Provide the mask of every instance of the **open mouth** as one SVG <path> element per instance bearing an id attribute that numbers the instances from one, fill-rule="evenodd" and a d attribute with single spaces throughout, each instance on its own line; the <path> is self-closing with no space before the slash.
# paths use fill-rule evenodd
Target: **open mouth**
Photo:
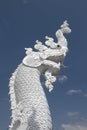
<path id="1" fill-rule="evenodd" d="M 52 61 L 54 61 L 52 62 L 58 63 L 63 61 L 64 59 L 64 55 L 60 55 L 62 56 L 51 56 L 46 59 Z"/>

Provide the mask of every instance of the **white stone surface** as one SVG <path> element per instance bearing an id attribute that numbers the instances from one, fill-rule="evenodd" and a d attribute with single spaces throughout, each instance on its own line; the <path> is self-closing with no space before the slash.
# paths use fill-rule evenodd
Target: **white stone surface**
<path id="1" fill-rule="evenodd" d="M 38 51 L 33 51 L 33 49 L 31 48 L 25 48 L 26 52 L 26 56 L 24 58 L 22 62 L 18 67 L 14 73 L 13 73 L 11 78 L 10 79 L 9 87 L 10 87 L 9 91 L 10 97 L 12 114 L 11 119 L 11 125 L 9 126 L 9 130 L 52 130 L 52 121 L 50 112 L 47 100 L 42 86 L 41 87 L 40 79 L 40 75 L 44 75 L 46 79 L 45 84 L 49 91 L 50 93 L 53 89 L 53 84 L 56 80 L 56 75 L 59 75 L 60 70 L 67 52 L 68 51 L 67 42 L 66 38 L 64 37 L 64 33 L 70 33 L 71 31 L 67 22 L 68 21 L 64 21 L 64 22 L 59 30 L 57 30 L 55 34 L 59 42 L 55 43 L 53 38 L 51 37 L 46 36 L 45 38 L 46 38 L 45 44 L 37 40 L 36 41 L 36 45 L 35 43 L 34 48 Z"/>

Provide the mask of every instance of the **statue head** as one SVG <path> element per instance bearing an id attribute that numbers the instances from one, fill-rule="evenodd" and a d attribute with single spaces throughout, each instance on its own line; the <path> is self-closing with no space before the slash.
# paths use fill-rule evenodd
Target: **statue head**
<path id="1" fill-rule="evenodd" d="M 27 56 L 23 59 L 23 64 L 25 64 L 25 65 L 30 67 L 34 67 L 36 68 L 42 66 L 40 67 L 44 66 L 44 68 L 48 68 L 50 67 L 57 68 L 60 62 L 61 63 L 62 63 L 65 57 L 68 50 L 67 43 L 67 41 L 63 34 L 64 33 L 70 33 L 71 31 L 71 29 L 70 29 L 68 24 L 67 21 L 63 21 L 65 22 L 61 25 L 61 29 L 59 29 L 56 33 L 58 40 L 57 44 L 55 41 L 54 43 L 54 39 L 51 37 L 46 36 L 45 38 L 46 38 L 45 44 L 44 44 L 41 42 L 37 40 L 36 41 L 36 45 L 35 43 L 34 48 L 37 50 L 35 51 L 31 49 L 33 48 L 26 48 L 26 52 Z"/>

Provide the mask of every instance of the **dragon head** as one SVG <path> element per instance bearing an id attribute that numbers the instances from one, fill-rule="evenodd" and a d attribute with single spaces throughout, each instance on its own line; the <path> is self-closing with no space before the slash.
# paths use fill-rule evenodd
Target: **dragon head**
<path id="1" fill-rule="evenodd" d="M 43 43 L 37 40 L 36 41 L 36 45 L 35 43 L 34 47 L 36 50 L 37 51 L 33 51 L 32 48 L 25 48 L 27 56 L 23 59 L 23 64 L 27 65 L 25 66 L 34 67 L 38 67 L 42 66 L 41 67 L 44 73 L 44 70 L 48 69 L 46 68 L 50 68 L 52 69 L 53 67 L 54 71 L 55 69 L 55 75 L 57 71 L 56 70 L 58 70 L 59 69 L 60 71 L 60 67 L 61 65 L 64 60 L 65 57 L 68 50 L 67 43 L 67 41 L 63 34 L 66 32 L 66 33 L 70 33 L 71 31 L 67 22 L 68 21 L 64 21 L 64 23 L 62 24 L 60 29 L 56 31 L 56 33 L 55 34 L 58 40 L 57 44 L 55 41 L 54 43 L 54 39 L 51 37 L 46 36 L 45 38 L 46 38 L 45 44 L 41 44 Z"/>

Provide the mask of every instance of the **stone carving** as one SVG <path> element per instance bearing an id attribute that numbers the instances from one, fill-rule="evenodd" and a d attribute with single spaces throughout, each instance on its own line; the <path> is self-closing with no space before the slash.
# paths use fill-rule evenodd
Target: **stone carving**
<path id="1" fill-rule="evenodd" d="M 67 41 L 65 37 L 64 38 L 64 34 L 67 34 L 71 32 L 71 30 L 67 21 L 63 21 L 65 22 L 61 25 L 60 29 L 57 30 L 55 34 L 58 41 L 56 44 L 54 40 L 52 37 L 45 36 L 46 39 L 45 44 L 37 40 L 34 46 L 35 51 L 31 48 L 25 48 L 26 52 L 26 56 L 24 58 L 22 62 L 17 68 L 10 79 L 9 87 L 10 89 L 9 90 L 11 105 L 11 109 L 12 113 L 11 118 L 11 125 L 9 126 L 9 130 L 52 130 L 52 123 L 51 116 L 47 100 L 42 86 L 41 85 L 40 79 L 40 75 L 44 75 L 46 80 L 45 83 L 45 85 L 48 89 L 50 93 L 53 89 L 53 84 L 56 80 L 56 75 L 59 75 L 60 70 L 67 52 L 68 52 Z"/>

